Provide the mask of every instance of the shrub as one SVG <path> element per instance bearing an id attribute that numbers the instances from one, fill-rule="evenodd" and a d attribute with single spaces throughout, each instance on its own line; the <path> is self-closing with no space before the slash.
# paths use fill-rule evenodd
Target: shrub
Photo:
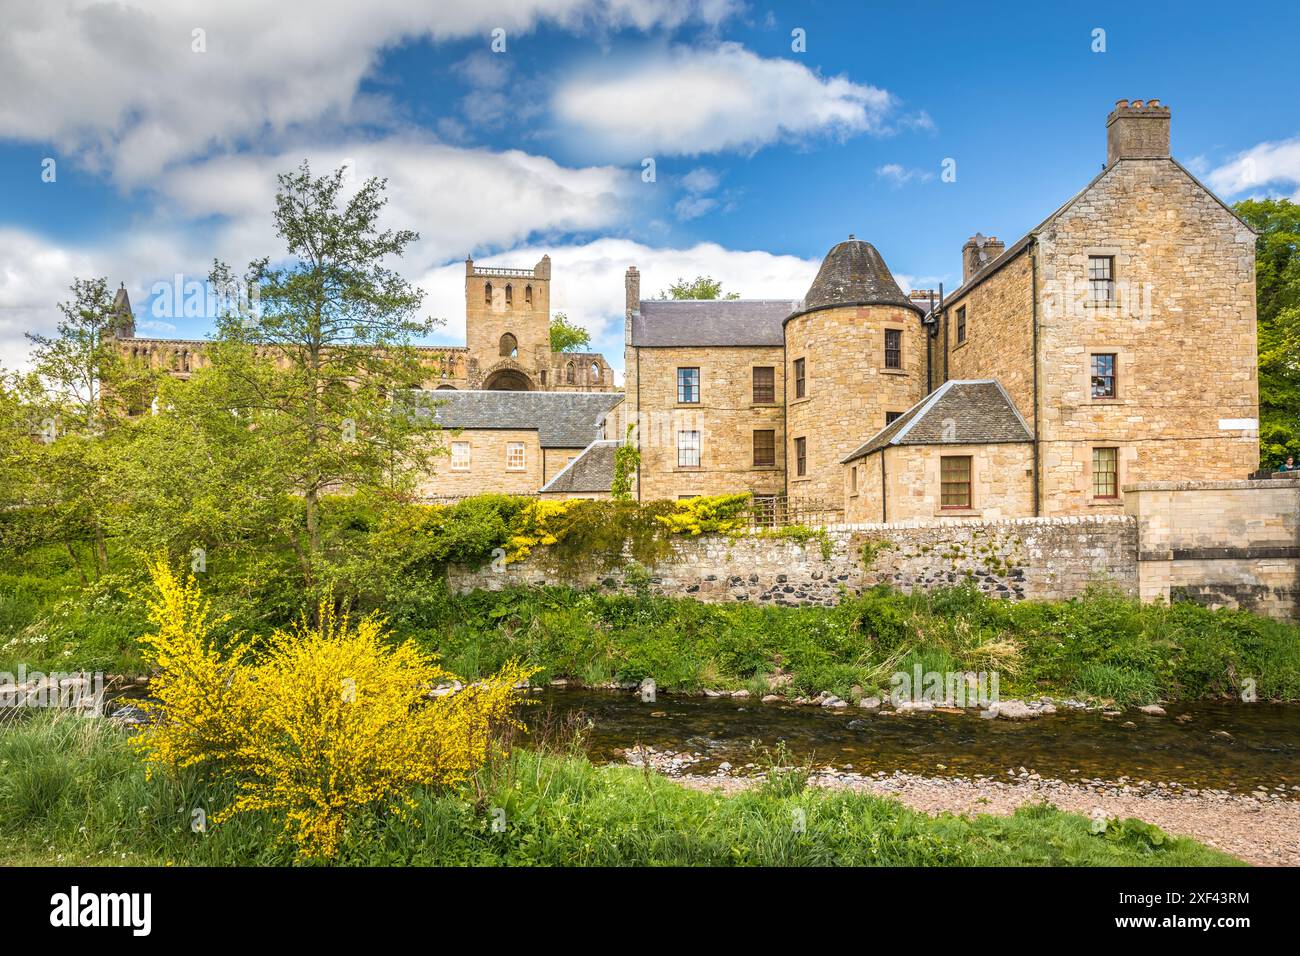
<path id="1" fill-rule="evenodd" d="M 146 705 L 159 721 L 135 740 L 150 767 L 211 769 L 236 787 L 236 798 L 213 817 L 218 824 L 240 813 L 265 811 L 280 822 L 303 858 L 334 856 L 353 813 L 363 808 L 383 807 L 400 814 L 414 786 L 448 787 L 466 779 L 488 758 L 493 728 L 512 719 L 516 685 L 532 672 L 514 664 L 458 692 L 428 699 L 433 686 L 456 679 L 409 642 L 390 646 L 380 620 L 370 616 L 355 624 L 323 602 L 316 626 L 304 620 L 291 629 L 276 631 L 256 661 L 247 643 L 235 641 L 224 653 L 217 648 L 211 632 L 224 621 L 214 617 L 193 580 L 179 581 L 164 562 L 151 566 L 155 590 L 148 604 L 156 632 L 142 638 L 146 659 L 158 669 L 150 688 L 156 700 Z"/>
<path id="2" fill-rule="evenodd" d="M 701 496 L 675 501 L 673 513 L 656 518 L 670 533 L 697 536 L 703 534 L 726 534 L 741 530 L 748 524 L 750 504 L 753 496 L 748 493 L 711 496 Z"/>

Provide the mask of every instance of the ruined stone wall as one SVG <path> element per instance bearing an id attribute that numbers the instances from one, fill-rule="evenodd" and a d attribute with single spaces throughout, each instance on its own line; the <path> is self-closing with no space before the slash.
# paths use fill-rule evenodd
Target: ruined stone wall
<path id="1" fill-rule="evenodd" d="M 1090 584 L 1108 582 L 1128 593 L 1137 593 L 1136 522 L 1124 515 L 987 522 L 970 519 L 934 524 L 887 523 L 839 525 L 805 541 L 753 533 L 738 538 L 712 537 L 675 541 L 672 557 L 648 569 L 651 592 L 717 603 L 739 601 L 768 605 L 834 604 L 877 583 L 888 582 L 905 591 L 928 590 L 969 580 L 985 593 L 1010 599 L 1067 599 L 1081 594 Z M 531 559 L 494 572 L 490 566 L 475 570 L 452 568 L 447 575 L 455 592 L 557 583 L 629 592 L 627 569 L 607 570 L 586 566 L 555 571 L 544 561 Z"/>
<path id="2" fill-rule="evenodd" d="M 1137 520 L 1140 538 L 1139 585 L 1143 600 L 1191 601 L 1209 606 L 1237 607 L 1283 619 L 1300 619 L 1300 480 L 1275 480 L 1212 482 L 1150 482 L 1125 488 L 1125 510 Z"/>

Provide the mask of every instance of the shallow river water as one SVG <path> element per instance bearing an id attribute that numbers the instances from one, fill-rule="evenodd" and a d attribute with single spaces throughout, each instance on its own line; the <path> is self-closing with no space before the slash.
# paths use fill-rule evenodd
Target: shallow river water
<path id="1" fill-rule="evenodd" d="M 536 726 L 581 713 L 590 723 L 585 739 L 591 758 L 601 762 L 623 762 L 622 751 L 641 745 L 659 750 L 702 754 L 691 773 L 712 773 L 724 762 L 741 772 L 746 763 L 764 764 L 760 748 L 782 744 L 797 761 L 863 773 L 904 771 L 932 776 L 1005 775 L 1022 767 L 1048 778 L 1179 782 L 1185 787 L 1246 792 L 1256 789 L 1300 786 L 1300 705 L 1214 702 L 1167 706 L 1168 717 L 1148 717 L 1134 710 L 1110 719 L 1097 712 L 1068 711 L 1023 722 L 983 719 L 974 714 L 923 713 L 903 716 L 859 710 L 758 703 L 751 699 L 715 698 L 659 694 L 656 703 L 643 703 L 637 693 L 552 688 L 535 694 L 525 720 Z M 1177 722 L 1179 714 L 1191 715 L 1191 721 Z"/>

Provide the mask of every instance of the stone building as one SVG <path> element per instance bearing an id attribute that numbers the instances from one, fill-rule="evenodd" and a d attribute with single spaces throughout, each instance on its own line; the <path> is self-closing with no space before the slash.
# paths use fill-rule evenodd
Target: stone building
<path id="1" fill-rule="evenodd" d="M 483 493 L 533 495 L 545 490 L 596 443 L 601 445 L 615 425 L 611 413 L 623 397 L 615 393 L 543 392 L 492 390 L 456 390 L 430 397 L 420 410 L 443 429 L 442 439 L 450 454 L 438 458 L 417 492 L 425 500 L 452 500 Z M 571 473 L 563 483 L 564 497 L 595 497 L 598 490 L 588 488 L 604 455 L 597 453 L 580 466 L 581 482 Z M 604 479 L 606 497 L 613 474 L 611 455 Z"/>
<path id="2" fill-rule="evenodd" d="M 552 353 L 549 337 L 551 262 L 545 255 L 532 269 L 477 267 L 471 258 L 466 260 L 466 346 L 413 346 L 427 375 L 421 386 L 426 389 L 471 389 L 528 391 L 615 392 L 614 372 L 601 354 L 589 352 Z M 183 379 L 206 364 L 207 340 L 138 338 L 127 290 L 120 288 L 113 308 L 119 318 L 114 332 L 123 356 Z"/>
<path id="3" fill-rule="evenodd" d="M 977 233 L 962 249 L 963 282 L 950 296 L 901 291 L 875 247 L 853 237 L 831 249 L 802 301 L 641 301 L 636 267 L 625 275 L 627 419 L 635 421 L 642 462 L 637 491 L 642 499 L 747 490 L 788 502 L 828 502 L 855 520 L 1122 513 L 1125 485 L 1164 479 L 1242 480 L 1258 467 L 1258 398 L 1253 231 L 1169 154 L 1169 109 L 1154 101 L 1120 101 L 1107 119 L 1106 164 L 1091 182 L 1011 246 Z"/>
<path id="4" fill-rule="evenodd" d="M 1033 513 L 1055 515 L 1123 511 L 1123 486 L 1152 480 L 1242 480 L 1258 467 L 1258 388 L 1253 230 L 1170 155 L 1170 110 L 1157 101 L 1120 100 L 1107 119 L 1107 164 L 1086 186 L 1009 248 L 977 234 L 963 249 L 963 282 L 926 321 L 931 334 L 931 385 L 950 379 L 993 377 L 1005 387 L 1033 434 L 1035 507 Z"/>

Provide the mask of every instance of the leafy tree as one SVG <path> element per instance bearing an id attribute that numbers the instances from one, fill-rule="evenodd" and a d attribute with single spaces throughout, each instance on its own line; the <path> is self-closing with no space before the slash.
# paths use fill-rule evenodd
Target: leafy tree
<path id="1" fill-rule="evenodd" d="M 590 334 L 584 329 L 570 322 L 565 313 L 557 312 L 550 322 L 550 344 L 552 352 L 562 353 L 575 352 L 586 349 L 590 346 Z"/>
<path id="2" fill-rule="evenodd" d="M 1282 200 L 1245 200 L 1233 206 L 1240 216 L 1259 232 L 1256 255 L 1259 363 L 1261 457 L 1266 464 L 1277 465 L 1289 455 L 1300 455 L 1300 205 Z"/>
<path id="3" fill-rule="evenodd" d="M 71 299 L 58 305 L 62 316 L 54 337 L 29 333 L 33 373 L 23 381 L 10 383 L 23 393 L 19 401 L 31 425 L 32 440 L 20 449 L 26 486 L 21 502 L 29 508 L 19 536 L 28 544 L 62 542 L 85 580 L 77 547 L 89 544 L 93 566 L 98 575 L 108 570 L 107 542 L 120 509 L 119 452 L 129 423 L 128 412 L 141 404 L 150 389 L 154 373 L 126 361 L 112 333 L 117 318 L 105 278 L 73 279 Z"/>
<path id="4" fill-rule="evenodd" d="M 715 300 L 720 299 L 731 300 L 740 299 L 740 294 L 736 292 L 722 293 L 722 282 L 706 276 L 701 276 L 692 281 L 680 278 L 667 289 L 660 292 L 658 298 L 662 300 L 670 299 L 677 300 Z"/>
<path id="5" fill-rule="evenodd" d="M 295 172 L 280 175 L 274 217 L 277 235 L 286 243 L 288 258 L 275 266 L 268 257 L 251 262 L 244 278 L 250 296 L 226 311 L 217 322 L 228 394 L 220 396 L 219 412 L 242 418 L 257 434 L 264 461 L 282 480 L 282 488 L 302 501 L 301 525 L 292 542 L 308 583 L 322 549 L 320 498 L 331 491 L 381 489 L 396 495 L 408 489 L 439 447 L 426 434 L 435 430 L 427 416 L 413 415 L 402 390 L 418 388 L 423 375 L 410 340 L 431 330 L 432 320 L 415 320 L 423 294 L 386 265 L 419 237 L 410 230 L 380 230 L 379 219 L 385 204 L 385 180 L 370 178 L 348 199 L 343 196 L 345 167 L 316 178 L 305 161 Z M 209 278 L 221 290 L 239 287 L 231 268 L 217 261 Z"/>

